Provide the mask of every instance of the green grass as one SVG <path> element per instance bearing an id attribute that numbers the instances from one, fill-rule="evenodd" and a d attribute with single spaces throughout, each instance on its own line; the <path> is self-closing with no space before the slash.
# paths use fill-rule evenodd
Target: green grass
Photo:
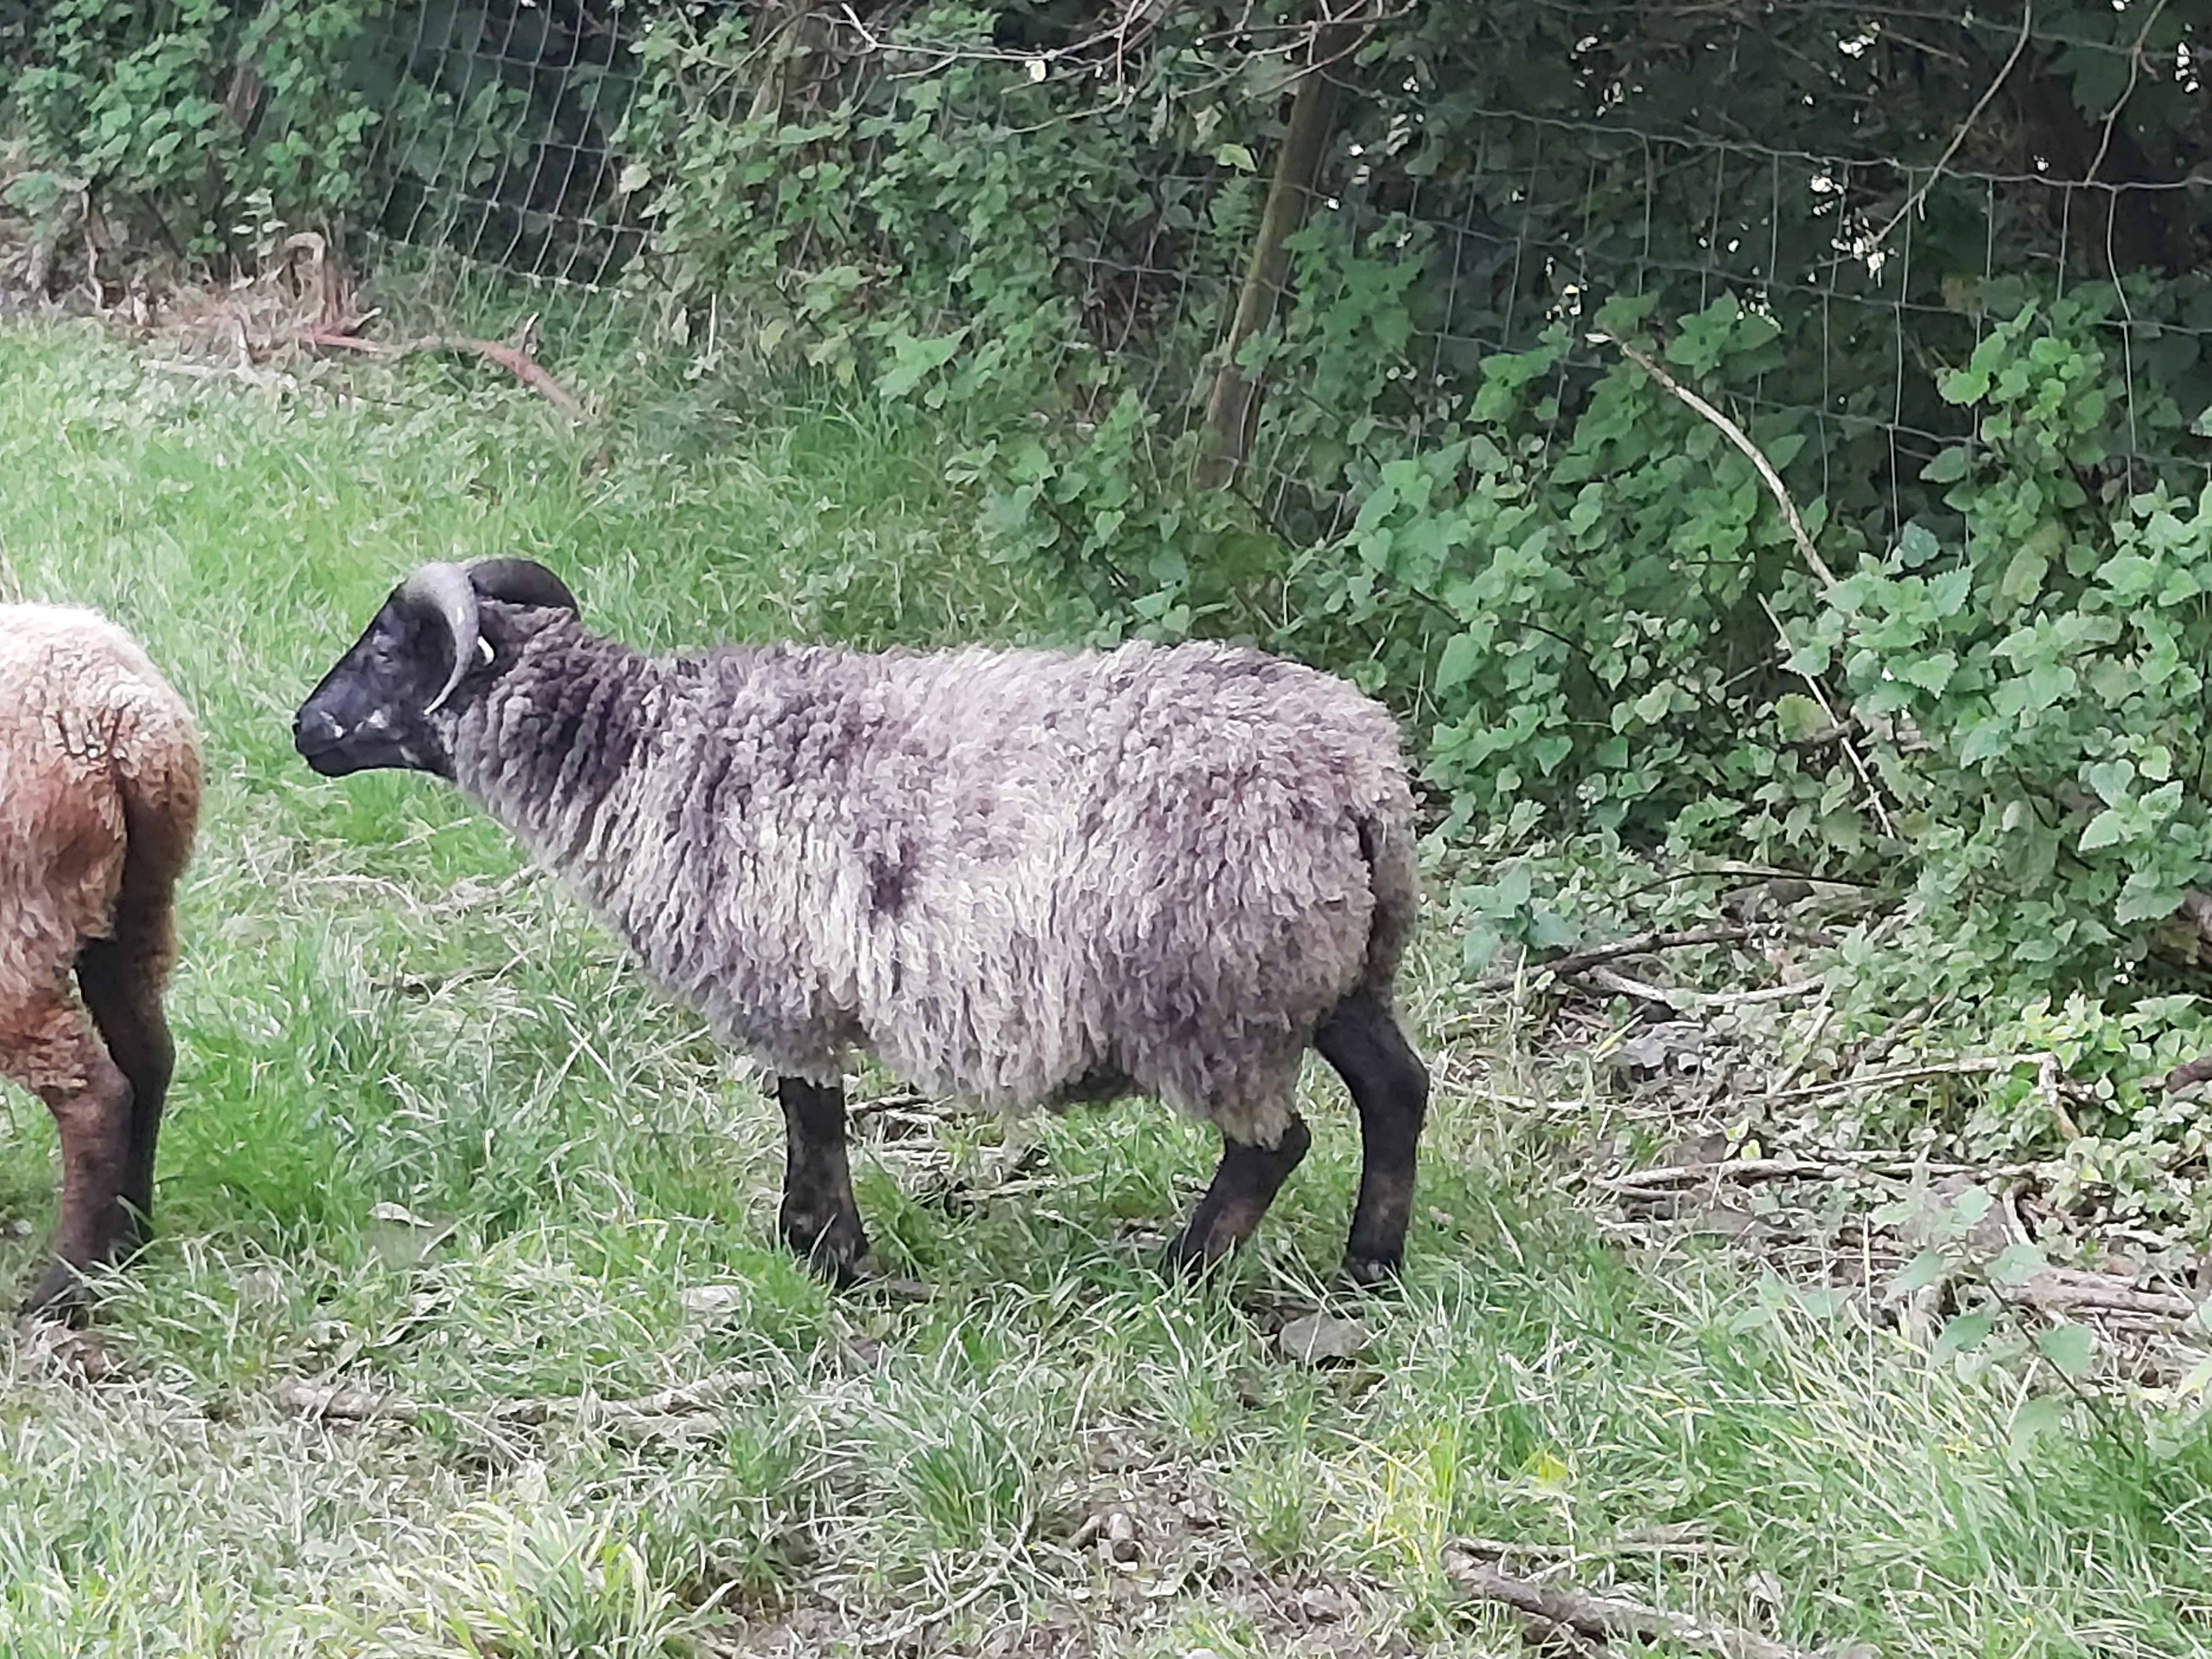
<path id="1" fill-rule="evenodd" d="M 2115 1426 L 1912 1347 L 1847 1301 L 1804 1296 L 1709 1250 L 1615 1243 L 1563 1192 L 1544 1123 L 1444 1063 L 1403 1292 L 1348 1307 L 1327 1291 L 1356 1173 L 1356 1134 L 1340 1097 L 1315 1079 L 1317 1142 L 1246 1261 L 1212 1286 L 1164 1283 L 1154 1253 L 1211 1165 L 1202 1133 L 1140 1104 L 1002 1127 L 936 1111 L 880 1113 L 860 1140 L 858 1184 L 881 1255 L 935 1295 L 830 1294 L 769 1247 L 781 1130 L 754 1078 L 642 985 L 605 938 L 442 785 L 398 775 L 319 781 L 289 754 L 289 714 L 406 567 L 426 556 L 520 551 L 556 563 L 599 624 L 653 646 L 785 634 L 923 641 L 1049 634 L 1054 596 L 981 556 L 937 440 L 838 405 L 755 407 L 716 425 L 634 408 L 605 468 L 538 404 L 475 374 L 421 364 L 349 401 L 314 387 L 286 398 L 154 368 L 91 332 L 0 331 L 0 589 L 104 606 L 138 632 L 202 716 L 211 787 L 173 1001 L 182 1061 L 161 1159 L 155 1245 L 114 1287 L 96 1331 L 118 1373 L 88 1384 L 37 1338 L 0 1346 L 0 1654 L 648 1656 L 688 1651 L 965 1651 L 1261 1656 L 1305 1642 L 1366 1653 L 1395 1637 L 1437 1655 L 1514 1653 L 1513 1627 L 1452 1595 L 1437 1551 L 1464 1534 L 1577 1547 L 1571 1578 L 1815 1643 L 1857 1638 L 1898 1655 L 2188 1654 L 2212 1649 L 2212 1455 L 2128 1407 Z M 23 1285 L 51 1218 L 52 1131 L 35 1104 L 12 1096 L 0 1121 L 0 1213 L 33 1230 L 0 1248 L 0 1284 Z M 519 1423 L 509 1401 L 635 1395 L 736 1367 L 754 1379 L 716 1409 L 647 1430 L 592 1413 Z M 1311 1370 L 1277 1355 L 1272 1321 L 1322 1304 L 1358 1315 L 1375 1340 L 1356 1364 Z M 292 1377 L 389 1391 L 425 1408 L 414 1422 L 311 1424 L 271 1398 Z M 1629 1528 L 1688 1520 L 1711 1527 L 1714 1548 L 1658 1561 L 1611 1547 Z M 1134 1519 L 1136 1559 L 1121 1565 L 1070 1540 L 1109 1501 Z M 1417 971 L 1410 1001 L 1431 1026 L 1452 1014 L 1440 975 Z"/>

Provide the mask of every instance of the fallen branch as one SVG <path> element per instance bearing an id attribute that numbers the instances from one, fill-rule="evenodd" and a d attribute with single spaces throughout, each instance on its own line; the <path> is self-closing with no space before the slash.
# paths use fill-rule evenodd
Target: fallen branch
<path id="1" fill-rule="evenodd" d="M 1617 1176 L 1595 1178 L 1593 1186 L 1624 1196 L 1653 1196 L 1710 1183 L 1788 1179 L 1844 1180 L 1869 1176 L 1896 1180 L 1925 1176 L 1972 1175 L 1992 1179 L 2046 1176 L 2054 1166 L 2029 1164 L 1994 1166 L 1923 1163 L 1905 1158 L 1808 1158 L 1781 1156 L 1722 1160 L 1654 1167 Z"/>
<path id="2" fill-rule="evenodd" d="M 2174 1066 L 2163 1079 L 2162 1088 L 2165 1092 L 2172 1093 L 2212 1079 L 2212 1053 Z"/>
<path id="3" fill-rule="evenodd" d="M 271 1390 L 271 1399 L 281 1407 L 314 1420 L 365 1422 L 382 1419 L 413 1423 L 419 1419 L 422 1408 L 406 1399 L 335 1385 L 317 1384 L 296 1376 L 281 1379 Z"/>
<path id="4" fill-rule="evenodd" d="M 426 351 L 451 350 L 472 354 L 503 368 L 573 418 L 583 419 L 586 412 L 580 402 L 520 347 L 459 336 L 434 336 L 410 342 L 386 343 L 367 341 L 340 329 L 317 327 L 298 331 L 292 337 L 295 343 L 312 349 L 343 349 L 392 360 Z"/>
<path id="5" fill-rule="evenodd" d="M 1447 1573 L 1471 1596 L 1510 1607 L 1532 1624 L 1547 1631 L 1563 1629 L 1580 1638 L 1598 1641 L 1623 1637 L 1669 1641 L 1731 1659 L 1815 1659 L 1812 1651 L 1784 1644 L 1741 1629 L 1650 1607 L 1616 1596 L 1601 1595 L 1557 1583 L 1539 1583 L 1510 1575 L 1490 1563 L 1448 1549 L 1442 1562 Z"/>
<path id="6" fill-rule="evenodd" d="M 630 1422 L 710 1411 L 737 1393 L 763 1387 L 767 1380 L 756 1371 L 730 1370 L 628 1400 L 603 1400 L 592 1395 L 546 1397 L 514 1401 L 494 1410 L 501 1421 L 525 1425 L 541 1424 L 563 1415 L 574 1415 L 580 1421 Z"/>
<path id="7" fill-rule="evenodd" d="M 1960 1059 L 1856 1075 L 1775 1092 L 1763 1097 L 1766 1105 L 1814 1101 L 1899 1084 L 1969 1076 L 1996 1074 L 2039 1063 L 2042 1057 L 2034 1054 Z"/>
<path id="8" fill-rule="evenodd" d="M 1457 1540 L 1450 1547 L 1464 1554 L 1500 1560 L 1512 1559 L 1571 1563 L 1625 1553 L 1685 1556 L 1706 1556 L 1727 1552 L 1731 1547 L 1716 1538 L 1703 1522 L 1689 1522 L 1632 1529 L 1611 1538 L 1579 1546 L 1470 1537 Z"/>
<path id="9" fill-rule="evenodd" d="M 2199 1303 L 2182 1293 L 2142 1290 L 2112 1275 L 2058 1268 L 2043 1270 L 2012 1289 L 2012 1295 L 2044 1312 L 2130 1314 L 2143 1316 L 2164 1322 L 2189 1322 L 2197 1318 Z"/>

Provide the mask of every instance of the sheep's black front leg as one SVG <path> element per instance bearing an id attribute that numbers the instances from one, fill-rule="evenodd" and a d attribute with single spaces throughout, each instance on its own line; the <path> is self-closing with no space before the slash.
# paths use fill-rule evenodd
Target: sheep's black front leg
<path id="1" fill-rule="evenodd" d="M 787 1246 L 803 1259 L 829 1272 L 841 1285 L 848 1282 L 863 1270 L 869 1248 L 851 1185 L 846 1138 L 846 1107 L 841 1086 L 815 1085 L 796 1078 L 779 1077 L 775 1091 L 786 1120 L 787 1167 L 779 1218 L 781 1233 Z"/>
<path id="2" fill-rule="evenodd" d="M 1303 1121 L 1293 1115 L 1277 1146 L 1272 1148 L 1224 1139 L 1222 1155 L 1212 1182 L 1181 1234 L 1169 1245 L 1168 1260 L 1171 1269 L 1185 1269 L 1207 1266 L 1219 1260 L 1254 1233 L 1282 1185 L 1309 1150 L 1312 1135 Z"/>

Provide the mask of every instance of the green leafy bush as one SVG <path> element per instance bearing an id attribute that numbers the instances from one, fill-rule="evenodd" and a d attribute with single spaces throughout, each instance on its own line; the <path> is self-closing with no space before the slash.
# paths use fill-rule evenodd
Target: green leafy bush
<path id="1" fill-rule="evenodd" d="M 154 215 L 191 252 L 205 255 L 224 246 L 235 213 L 249 198 L 263 194 L 292 222 L 317 222 L 358 201 L 368 137 L 380 117 L 353 88 L 353 64 L 374 7 L 368 0 L 324 0 L 319 3 L 238 7 L 221 0 L 146 0 L 120 7 L 97 0 L 55 0 L 27 29 L 22 63 L 7 89 L 9 113 L 40 167 L 15 185 L 14 200 L 35 214 L 49 211 L 64 191 L 88 190 L 122 209 Z"/>

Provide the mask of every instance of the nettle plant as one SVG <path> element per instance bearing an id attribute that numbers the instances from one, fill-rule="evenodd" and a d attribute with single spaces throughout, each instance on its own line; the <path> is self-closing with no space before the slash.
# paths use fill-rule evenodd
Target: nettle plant
<path id="1" fill-rule="evenodd" d="M 1559 883 L 1596 860 L 1748 860 L 1864 883 L 1881 914 L 1841 933 L 1829 979 L 1844 1025 L 1874 1030 L 1913 1003 L 1944 1005 L 1947 1039 L 2054 1056 L 2069 1086 L 2061 1108 L 2033 1064 L 1938 1107 L 1942 1127 L 1990 1152 L 2077 1134 L 2082 1176 L 2117 1185 L 2122 1207 L 2191 1207 L 2191 1186 L 2172 1173 L 2203 1153 L 2186 1109 L 2141 1084 L 2212 1043 L 2192 982 L 2202 944 L 2186 916 L 2212 876 L 2212 805 L 2206 781 L 2207 660 L 2212 660 L 2212 491 L 2193 495 L 2140 457 L 2180 437 L 2185 411 L 2126 394 L 2125 368 L 2106 346 L 2118 298 L 2108 289 L 2015 312 L 1938 386 L 1972 434 L 1932 461 L 1901 530 L 1879 544 L 1808 490 L 1796 499 L 1838 584 L 1814 574 L 1752 466 L 1715 428 L 1631 364 L 1576 365 L 1564 325 L 1531 351 L 1489 360 L 1480 393 L 1442 443 L 1381 464 L 1350 530 L 1312 559 L 1311 605 L 1376 637 L 1383 680 L 1429 724 L 1429 777 L 1450 802 L 1449 829 L 1528 855 L 1457 892 L 1472 970 L 1504 944 L 1541 951 L 1600 920 Z M 1665 330 L 1664 366 L 1720 403 L 1771 365 L 1780 346 L 1774 321 L 1729 298 Z M 1806 416 L 1746 421 L 1747 433 L 1786 475 L 1807 438 Z M 1649 338 L 1642 307 L 1613 306 L 1591 332 Z"/>
<path id="2" fill-rule="evenodd" d="M 1972 924 L 1984 951 L 2056 994 L 2141 978 L 2162 933 L 2195 887 L 2212 878 L 2212 802 L 2207 793 L 2207 663 L 2212 653 L 2212 489 L 2192 499 L 2130 453 L 2130 427 L 2179 425 L 2177 411 L 2129 408 L 2124 381 L 2097 340 L 2112 301 L 2108 291 L 2021 312 L 1990 331 L 1966 367 L 1943 378 L 1943 396 L 1978 414 L 1975 440 L 1940 453 L 1925 471 L 1958 520 L 1945 533 L 1915 521 L 1882 556 L 1866 558 L 1834 594 L 1800 661 L 1811 672 L 1834 665 L 1861 719 L 1893 733 L 1881 760 L 1917 858 L 1916 904 Z"/>
<path id="3" fill-rule="evenodd" d="M 1431 780 L 1451 794 L 1457 821 L 1615 833 L 1632 844 L 1759 853 L 1815 851 L 1828 864 L 1862 862 L 1872 848 L 1861 785 L 1836 748 L 1795 715 L 1805 688 L 1782 643 L 1792 629 L 1809 639 L 1817 593 L 1784 520 L 1752 465 L 1720 432 L 1626 362 L 1597 373 L 1573 360 L 1573 335 L 1559 323 L 1532 350 L 1488 359 L 1480 388 L 1450 441 L 1382 465 L 1349 531 L 1334 545 L 1320 604 L 1382 625 L 1401 652 L 1417 642 L 1425 660 L 1395 666 L 1392 678 L 1419 685 L 1422 710 L 1431 720 Z M 1678 322 L 1663 356 L 1682 380 L 1748 380 L 1780 358 L 1775 320 L 1729 298 Z M 1794 413 L 1751 423 L 1750 434 L 1769 457 L 1785 467 L 1805 443 L 1808 416 Z M 1640 333 L 1648 306 L 1622 301 L 1599 313 L 1597 330 L 1626 337 Z M 1586 386 L 1573 413 L 1564 412 L 1571 374 Z M 1804 514 L 1817 535 L 1826 518 L 1818 501 Z"/>

